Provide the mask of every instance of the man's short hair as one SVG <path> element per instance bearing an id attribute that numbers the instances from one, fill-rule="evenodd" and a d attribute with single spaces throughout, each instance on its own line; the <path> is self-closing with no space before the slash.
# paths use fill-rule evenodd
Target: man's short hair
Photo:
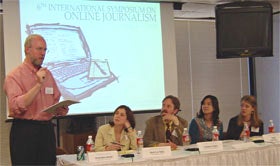
<path id="1" fill-rule="evenodd" d="M 172 95 L 169 95 L 165 97 L 162 101 L 163 102 L 167 99 L 171 99 L 172 103 L 174 104 L 174 108 L 177 109 L 179 110 L 177 111 L 181 111 L 180 108 L 180 102 L 178 98 Z"/>
<path id="2" fill-rule="evenodd" d="M 28 36 L 25 40 L 24 47 L 31 47 L 33 39 L 36 38 L 43 38 L 41 39 L 45 40 L 41 35 L 37 34 L 32 34 Z"/>

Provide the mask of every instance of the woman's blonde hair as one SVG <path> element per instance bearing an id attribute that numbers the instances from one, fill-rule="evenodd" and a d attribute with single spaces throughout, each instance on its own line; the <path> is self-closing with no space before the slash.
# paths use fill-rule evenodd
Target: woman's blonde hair
<path id="1" fill-rule="evenodd" d="M 240 102 L 245 102 L 251 105 L 254 109 L 254 110 L 251 115 L 250 122 L 251 126 L 258 127 L 260 127 L 262 122 L 259 118 L 257 107 L 257 101 L 255 97 L 251 95 L 246 95 L 241 98 Z M 243 126 L 243 118 L 240 113 L 238 117 L 238 124 L 239 126 Z"/>

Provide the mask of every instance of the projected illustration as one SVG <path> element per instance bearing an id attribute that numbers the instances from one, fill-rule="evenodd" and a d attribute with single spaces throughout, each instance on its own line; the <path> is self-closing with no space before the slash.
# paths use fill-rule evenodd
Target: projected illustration
<path id="1" fill-rule="evenodd" d="M 27 25 L 26 28 L 27 29 L 26 34 L 38 34 L 42 35 L 45 39 L 47 43 L 47 54 L 46 54 L 43 66 L 48 68 L 54 76 L 61 91 L 62 95 L 65 99 L 69 99 L 80 100 L 86 98 L 99 89 L 103 88 L 118 79 L 110 69 L 109 63 L 107 59 L 102 60 L 100 59 L 94 59 L 89 48 L 86 40 L 80 27 L 73 26 L 67 25 L 63 25 L 56 23 L 58 24 L 41 24 Z"/>

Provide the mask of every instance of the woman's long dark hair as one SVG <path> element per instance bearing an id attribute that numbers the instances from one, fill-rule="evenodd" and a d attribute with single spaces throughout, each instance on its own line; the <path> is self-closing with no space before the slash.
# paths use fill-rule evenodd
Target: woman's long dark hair
<path id="1" fill-rule="evenodd" d="M 197 117 L 200 118 L 204 118 L 204 114 L 202 108 L 202 106 L 205 100 L 209 98 L 210 99 L 213 106 L 213 110 L 214 108 L 212 117 L 213 119 L 213 125 L 214 125 L 218 126 L 219 124 L 219 111 L 220 113 L 219 107 L 219 103 L 217 97 L 216 97 L 212 95 L 208 95 L 204 97 L 201 102 L 199 114 L 198 112 Z"/>
<path id="2" fill-rule="evenodd" d="M 121 105 L 117 107 L 114 112 L 113 115 L 115 115 L 116 111 L 119 109 L 124 109 L 126 113 L 127 119 L 129 122 L 132 128 L 134 129 L 136 124 L 134 115 L 132 111 L 128 106 L 124 105 Z M 111 121 L 108 123 L 112 126 L 114 126 L 114 122 L 112 121 Z M 125 129 L 126 131 L 128 130 L 126 129 Z"/>

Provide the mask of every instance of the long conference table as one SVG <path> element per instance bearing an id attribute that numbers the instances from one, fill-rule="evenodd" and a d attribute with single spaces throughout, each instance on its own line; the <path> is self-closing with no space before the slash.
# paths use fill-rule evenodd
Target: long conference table
<path id="1" fill-rule="evenodd" d="M 150 158 L 149 159 L 141 158 L 141 156 L 136 154 L 133 160 L 130 158 L 125 158 L 119 157 L 118 161 L 98 162 L 99 163 L 88 162 L 87 160 L 77 161 L 76 154 L 72 154 L 62 155 L 57 156 L 57 166 L 72 166 L 107 165 L 138 166 L 180 166 L 184 165 L 193 166 L 201 166 L 205 165 L 210 166 L 214 165 L 217 166 L 240 166 L 244 165 L 249 166 L 254 165 L 261 166 L 280 165 L 280 144 L 264 143 L 257 143 L 256 147 L 235 148 L 231 145 L 243 143 L 239 141 L 228 140 L 223 142 L 223 151 L 207 153 L 201 153 L 198 151 L 185 151 L 186 147 L 178 147 L 178 149 L 172 151 L 171 156 L 166 157 Z"/>

